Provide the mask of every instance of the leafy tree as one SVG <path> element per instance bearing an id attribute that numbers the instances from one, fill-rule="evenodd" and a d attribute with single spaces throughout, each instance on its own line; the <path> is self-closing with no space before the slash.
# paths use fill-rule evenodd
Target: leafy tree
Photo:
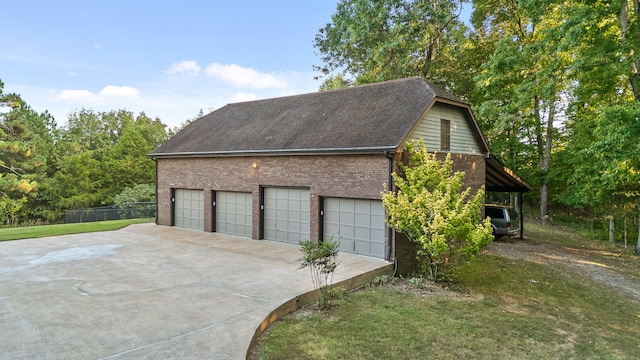
<path id="1" fill-rule="evenodd" d="M 404 175 L 393 173 L 396 190 L 383 193 L 382 202 L 389 217 L 388 225 L 397 231 L 406 234 L 409 239 L 418 244 L 418 259 L 424 261 L 424 272 L 434 281 L 439 281 L 442 270 L 451 270 L 456 263 L 463 259 L 469 259 L 489 244 L 493 240 L 491 224 L 488 217 L 480 223 L 481 208 L 484 202 L 484 187 L 472 196 L 470 188 L 463 190 L 464 172 L 452 173 L 452 162 L 449 154 L 444 162 L 437 161 L 435 154 L 428 153 L 422 141 L 407 142 L 406 151 L 412 154 L 408 165 L 400 165 Z"/>
<path id="2" fill-rule="evenodd" d="M 330 76 L 324 80 L 319 89 L 319 91 L 323 91 L 339 89 L 344 88 L 351 86 L 351 82 L 343 77 L 340 73 L 334 76 Z"/>
<path id="3" fill-rule="evenodd" d="M 156 192 L 155 186 L 150 184 L 138 184 L 133 187 L 129 187 L 125 188 L 122 192 L 114 197 L 114 205 L 123 205 L 128 203 L 145 202 L 154 202 L 156 196 L 155 192 Z"/>
<path id="4" fill-rule="evenodd" d="M 114 197 L 113 203 L 120 209 L 119 212 L 122 218 L 136 218 L 153 217 L 155 213 L 155 208 L 156 190 L 154 185 L 148 184 L 139 184 L 132 187 L 127 187 L 119 194 Z M 149 203 L 147 204 L 139 204 L 141 203 Z"/>
<path id="5" fill-rule="evenodd" d="M 638 130 L 638 108 L 640 100 L 639 72 L 640 60 L 640 18 L 638 1 L 622 0 L 607 2 L 590 0 L 569 2 L 565 7 L 566 20 L 562 23 L 561 31 L 564 35 L 562 43 L 565 48 L 572 49 L 572 62 L 569 71 L 575 82 L 569 110 L 571 117 L 566 126 L 570 136 L 563 158 L 574 169 L 568 180 L 567 190 L 560 199 L 564 203 L 579 208 L 589 209 L 597 216 L 610 218 L 610 234 L 613 235 L 614 218 L 621 210 L 626 220 L 626 213 L 631 209 L 630 200 L 635 199 L 637 211 L 640 211 L 640 198 L 637 175 L 640 150 L 636 144 L 640 134 Z M 640 228 L 640 215 L 637 221 Z"/>
<path id="6" fill-rule="evenodd" d="M 54 176 L 55 185 L 58 189 L 59 198 L 57 202 L 61 209 L 81 209 L 101 205 L 101 200 L 107 196 L 103 184 L 106 180 L 105 174 L 101 171 L 100 160 L 96 159 L 95 150 L 89 150 L 65 156 L 63 159 L 61 166 Z"/>
<path id="7" fill-rule="evenodd" d="M 52 129 L 53 125 L 53 119 L 48 113 L 38 114 L 16 94 L 2 94 L 3 84 L 0 80 L 0 108 L 7 111 L 0 112 L 0 201 L 1 205 L 0 220 L 7 225 L 29 220 L 30 213 L 28 205 L 36 207 L 41 205 L 38 195 L 38 188 L 45 181 L 50 169 L 50 159 L 49 155 L 53 147 Z"/>
<path id="8" fill-rule="evenodd" d="M 571 189 L 575 194 L 568 199 L 575 201 L 578 205 L 591 204 L 599 205 L 611 220 L 610 233 L 613 233 L 613 220 L 616 208 L 623 208 L 625 204 L 618 199 L 636 199 L 638 210 L 640 206 L 640 103 L 634 106 L 624 105 L 603 108 L 597 117 L 593 119 L 592 125 L 588 134 L 577 133 L 591 140 L 589 146 L 575 151 L 575 172 L 571 180 Z M 638 212 L 639 232 L 636 252 L 640 254 L 640 212 Z M 581 139 L 577 136 L 574 141 Z"/>
<path id="9" fill-rule="evenodd" d="M 483 33 L 495 40 L 494 52 L 482 67 L 482 72 L 477 76 L 478 90 L 484 93 L 484 97 L 476 108 L 480 122 L 487 131 L 488 140 L 494 152 L 510 166 L 519 169 L 529 169 L 529 175 L 537 178 L 540 189 L 540 217 L 546 219 L 548 215 L 549 189 L 552 155 L 562 136 L 554 125 L 565 110 L 563 100 L 571 82 L 566 71 L 571 59 L 570 52 L 561 47 L 562 33 L 558 30 L 564 16 L 563 8 L 550 1 L 536 2 L 505 0 L 478 0 L 473 3 L 477 8 L 473 16 L 474 24 L 484 29 Z"/>
<path id="10" fill-rule="evenodd" d="M 73 209 L 111 204 L 115 195 L 121 193 L 126 187 L 133 187 L 138 184 L 153 184 L 155 180 L 155 166 L 153 160 L 145 156 L 167 138 L 166 127 L 159 119 L 152 119 L 141 113 L 136 117 L 130 112 L 123 110 L 97 113 L 89 110 L 82 110 L 71 115 L 67 128 L 63 130 L 63 140 L 60 144 L 61 158 L 59 171 L 55 173 L 55 179 L 60 188 L 60 206 Z"/>
<path id="11" fill-rule="evenodd" d="M 355 79 L 356 84 L 370 83 L 412 76 L 422 76 L 450 90 L 452 85 L 463 83 L 460 79 L 468 74 L 466 62 L 454 61 L 469 42 L 466 36 L 466 27 L 458 20 L 462 2 L 453 0 L 383 0 L 379 1 L 359 0 L 343 0 L 338 3 L 336 12 L 332 16 L 331 22 L 319 30 L 315 38 L 314 46 L 320 54 L 324 65 L 314 67 L 326 77 L 337 71 Z M 457 94 L 464 96 L 470 90 L 459 87 Z M 467 87 L 472 84 L 470 75 L 466 82 Z"/>

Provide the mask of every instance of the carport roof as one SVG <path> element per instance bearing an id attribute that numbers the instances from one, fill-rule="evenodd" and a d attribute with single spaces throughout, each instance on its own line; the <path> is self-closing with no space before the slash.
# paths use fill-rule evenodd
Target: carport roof
<path id="1" fill-rule="evenodd" d="M 499 192 L 527 192 L 532 190 L 531 185 L 521 178 L 514 172 L 492 156 L 486 159 L 486 183 L 485 187 L 486 191 Z"/>
<path id="2" fill-rule="evenodd" d="M 422 78 L 408 78 L 336 90 L 246 102 L 229 104 L 194 121 L 156 149 L 150 156 L 157 157 L 261 155 L 352 152 L 367 153 L 381 153 L 398 149 L 427 111 L 437 102 L 462 108 L 484 153 L 489 152 L 486 143 L 467 103 Z"/>

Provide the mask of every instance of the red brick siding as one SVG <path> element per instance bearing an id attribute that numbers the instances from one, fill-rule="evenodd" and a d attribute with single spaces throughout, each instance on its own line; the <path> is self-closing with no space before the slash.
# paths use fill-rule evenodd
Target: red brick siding
<path id="1" fill-rule="evenodd" d="M 310 156 L 245 157 L 158 159 L 158 223 L 162 225 L 170 225 L 171 213 L 171 188 L 204 189 L 205 200 L 205 231 L 211 231 L 211 190 L 252 192 L 253 196 L 253 239 L 259 239 L 260 203 L 260 187 L 278 186 L 283 187 L 304 187 L 310 189 L 311 223 L 311 238 L 317 241 L 319 226 L 319 196 L 332 197 L 379 199 L 384 183 L 388 182 L 388 159 L 381 155 Z M 258 163 L 257 169 L 252 167 L 252 163 Z"/>
<path id="2" fill-rule="evenodd" d="M 203 158 L 158 158 L 158 225 L 170 225 L 171 215 L 171 188 L 203 189 L 205 205 L 205 231 L 211 231 L 211 191 L 232 191 L 251 192 L 253 196 L 253 238 L 258 240 L 260 225 L 260 187 L 278 186 L 283 187 L 304 187 L 310 189 L 311 217 L 310 221 L 311 239 L 318 240 L 319 234 L 319 204 L 318 197 L 332 197 L 380 199 L 384 184 L 389 182 L 389 161 L 384 155 L 357 155 L 323 156 L 310 155 L 306 156 L 243 157 Z M 465 171 L 465 184 L 475 191 L 485 183 L 485 161 L 482 156 L 474 155 L 452 154 L 454 171 Z M 259 164 L 257 168 L 252 167 L 253 163 Z M 397 164 L 398 155 L 393 163 Z"/>

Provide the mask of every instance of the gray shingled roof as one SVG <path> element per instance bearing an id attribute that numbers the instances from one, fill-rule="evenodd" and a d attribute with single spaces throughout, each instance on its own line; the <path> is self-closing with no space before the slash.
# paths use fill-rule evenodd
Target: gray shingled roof
<path id="1" fill-rule="evenodd" d="M 410 78 L 330 91 L 239 103 L 229 104 L 194 121 L 155 150 L 150 156 L 213 155 L 275 153 L 375 151 L 393 150 L 401 146 L 402 142 L 432 103 L 437 99 L 466 106 L 463 101 L 421 78 Z"/>

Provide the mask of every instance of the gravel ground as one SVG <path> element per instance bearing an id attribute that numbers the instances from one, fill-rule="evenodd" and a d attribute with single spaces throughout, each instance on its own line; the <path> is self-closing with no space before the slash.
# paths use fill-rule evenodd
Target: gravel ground
<path id="1" fill-rule="evenodd" d="M 579 249 L 528 240 L 512 239 L 500 239 L 491 243 L 485 251 L 508 258 L 530 261 L 543 264 L 558 265 L 571 269 L 579 275 L 589 277 L 595 281 L 609 285 L 640 300 L 640 282 L 625 275 L 624 272 L 638 266 L 638 257 L 624 258 L 618 253 L 585 248 Z"/>

